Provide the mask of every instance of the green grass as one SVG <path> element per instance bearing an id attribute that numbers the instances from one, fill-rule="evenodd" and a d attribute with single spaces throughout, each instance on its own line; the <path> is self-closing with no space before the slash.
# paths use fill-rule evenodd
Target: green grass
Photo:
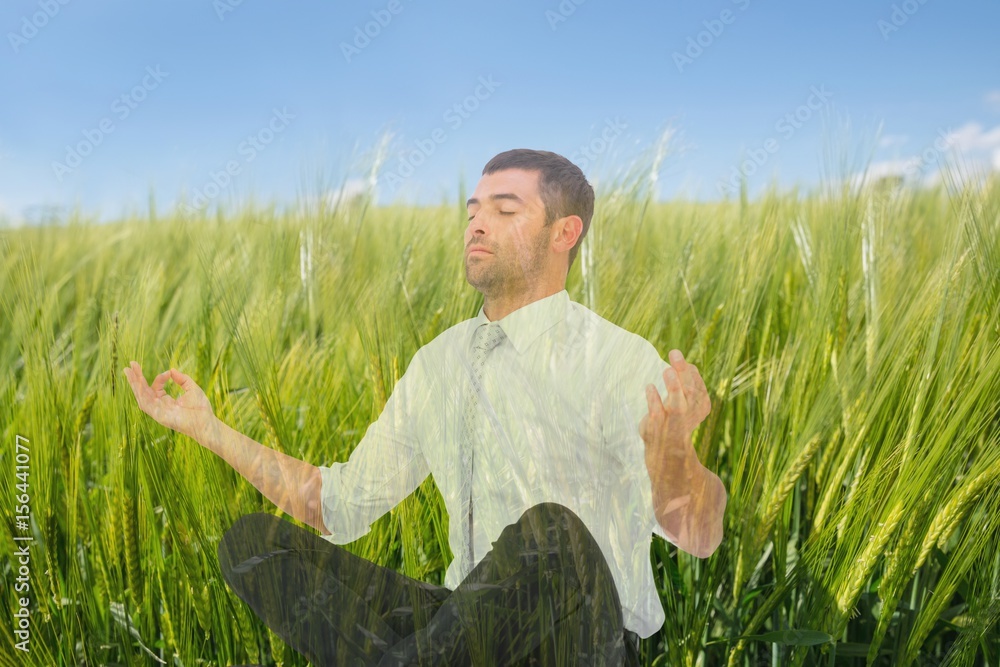
<path id="1" fill-rule="evenodd" d="M 730 493 L 724 543 L 710 559 L 698 560 L 653 537 L 651 562 L 668 621 L 642 645 L 646 665 L 999 665 L 1000 647 L 1000 179 L 979 190 L 830 189 L 824 194 L 785 193 L 711 204 L 651 201 L 638 175 L 599 192 L 595 220 L 567 284 L 571 298 L 652 342 L 662 354 L 675 347 L 699 367 L 713 398 L 713 412 L 694 434 L 701 460 L 720 475 Z M 0 495 L 14 535 L 15 435 L 30 439 L 32 652 L 13 650 L 16 560 L 9 536 L 0 543 L 5 585 L 0 601 L 0 665 L 156 664 L 225 665 L 261 660 L 289 666 L 306 662 L 278 640 L 222 582 L 215 553 L 219 538 L 241 514 L 277 510 L 219 458 L 140 413 L 121 370 L 131 358 L 140 361 L 148 379 L 172 365 L 202 385 L 221 419 L 262 443 L 318 465 L 345 460 L 381 407 L 415 351 L 438 333 L 477 312 L 482 297 L 465 282 L 462 259 L 465 205 L 375 207 L 363 197 L 335 208 L 294 215 L 256 206 L 192 220 L 163 214 L 99 225 L 78 218 L 63 226 L 2 231 L 0 350 Z M 450 555 L 444 506 L 431 478 L 348 549 L 414 577 L 441 584 Z"/>

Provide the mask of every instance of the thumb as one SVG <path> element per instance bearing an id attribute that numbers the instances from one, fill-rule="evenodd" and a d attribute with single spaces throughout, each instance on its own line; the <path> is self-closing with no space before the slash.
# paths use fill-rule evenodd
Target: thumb
<path id="1" fill-rule="evenodd" d="M 192 378 L 177 369 L 171 368 L 169 372 L 171 379 L 186 391 L 193 389 L 198 386 L 197 385 Z"/>

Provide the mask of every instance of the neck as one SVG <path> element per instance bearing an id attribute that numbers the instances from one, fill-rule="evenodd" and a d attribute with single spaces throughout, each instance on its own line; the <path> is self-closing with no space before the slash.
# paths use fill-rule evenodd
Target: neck
<path id="1" fill-rule="evenodd" d="M 562 291 L 565 287 L 556 284 L 548 285 L 537 285 L 532 288 L 516 293 L 510 293 L 494 295 L 484 295 L 484 313 L 489 321 L 493 322 L 502 319 L 510 313 L 524 306 Z"/>

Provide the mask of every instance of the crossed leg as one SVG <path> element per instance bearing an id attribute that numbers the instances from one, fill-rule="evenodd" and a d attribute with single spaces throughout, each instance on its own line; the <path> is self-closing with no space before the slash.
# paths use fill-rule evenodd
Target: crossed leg
<path id="1" fill-rule="evenodd" d="M 621 665 L 625 652 L 620 602 L 610 571 L 594 538 L 576 514 L 557 503 L 541 503 L 524 512 L 517 522 L 506 527 L 491 549 L 454 591 L 413 579 L 365 560 L 307 530 L 267 513 L 241 516 L 219 544 L 220 565 L 225 580 L 274 632 L 316 665 L 498 665 L 529 664 L 552 665 Z"/>

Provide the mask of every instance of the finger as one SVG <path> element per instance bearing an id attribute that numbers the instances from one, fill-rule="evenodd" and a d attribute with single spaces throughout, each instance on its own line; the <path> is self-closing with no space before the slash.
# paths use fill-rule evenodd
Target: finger
<path id="1" fill-rule="evenodd" d="M 129 386 L 135 397 L 140 404 L 144 398 L 144 391 L 141 382 L 142 376 L 136 374 L 134 370 L 129 369 L 128 378 Z"/>
<path id="2" fill-rule="evenodd" d="M 167 380 L 170 376 L 170 371 L 164 371 L 155 377 L 153 382 L 151 386 L 154 394 L 160 394 L 161 392 L 165 393 L 163 390 L 165 384 Z"/>
<path id="3" fill-rule="evenodd" d="M 143 410 L 148 412 L 148 409 L 155 397 L 150 387 L 146 382 L 144 377 L 140 375 L 133 388 L 138 404 Z"/>
<path id="4" fill-rule="evenodd" d="M 655 417 L 662 414 L 664 411 L 664 407 L 657 388 L 652 384 L 648 384 L 646 387 L 646 395 L 649 413 L 650 416 Z"/>
<path id="5" fill-rule="evenodd" d="M 665 407 L 676 410 L 681 409 L 686 405 L 686 400 L 684 394 L 684 390 L 676 371 L 673 367 L 668 367 L 664 372 L 664 379 L 667 391 L 667 399 L 664 403 Z"/>
<path id="6" fill-rule="evenodd" d="M 682 376 L 688 365 L 681 351 L 677 349 L 671 349 L 668 354 L 668 360 L 671 366 L 675 368 Z"/>
<path id="7" fill-rule="evenodd" d="M 137 393 L 144 393 L 148 389 L 148 385 L 140 368 L 134 367 L 130 372 Z"/>
<path id="8" fill-rule="evenodd" d="M 151 402 L 154 398 L 138 363 L 133 361 L 129 370 L 129 378 L 130 384 L 139 406 L 143 411 L 149 413 Z"/>
<path id="9" fill-rule="evenodd" d="M 697 368 L 692 364 L 686 362 L 684 370 L 678 369 L 678 373 L 686 395 L 690 397 L 696 393 L 696 383 L 694 377 L 697 373 Z"/>
<path id="10" fill-rule="evenodd" d="M 692 370 L 696 370 L 693 364 L 690 364 L 684 357 L 683 353 L 677 349 L 672 349 L 668 354 L 671 366 L 676 370 L 677 374 L 681 381 L 686 393 L 691 394 L 695 386 L 690 376 Z"/>
<path id="11" fill-rule="evenodd" d="M 131 364 L 131 370 L 130 375 L 139 390 L 147 386 L 145 380 L 141 367 L 137 362 L 133 361 Z"/>
<path id="12" fill-rule="evenodd" d="M 172 379 L 186 391 L 192 389 L 198 385 L 187 375 L 176 369 L 170 369 L 169 373 Z"/>

